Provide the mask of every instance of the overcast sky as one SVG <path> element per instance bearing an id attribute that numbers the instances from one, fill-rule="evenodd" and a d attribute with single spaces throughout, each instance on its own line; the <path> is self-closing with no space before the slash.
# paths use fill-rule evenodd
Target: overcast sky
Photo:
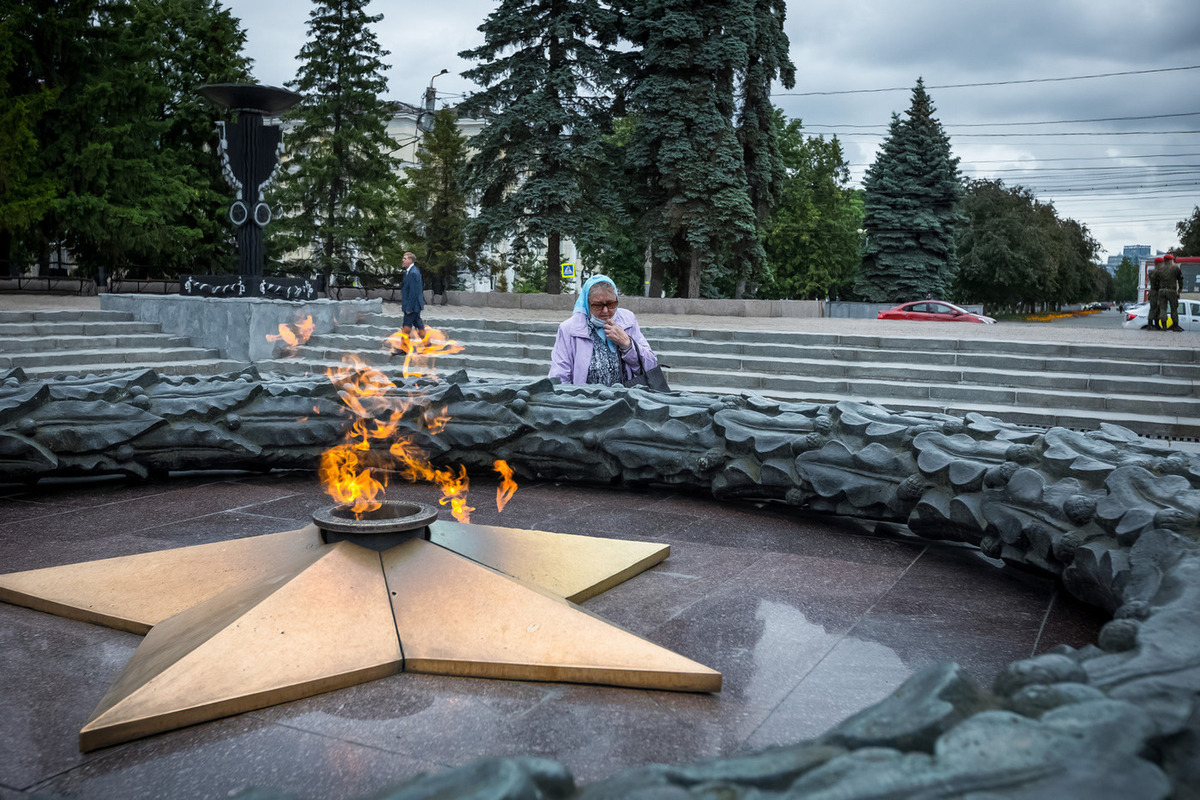
<path id="1" fill-rule="evenodd" d="M 857 186 L 874 156 L 892 113 L 906 111 L 917 78 L 922 76 L 965 174 L 1025 185 L 1064 215 L 1086 224 L 1108 255 L 1120 254 L 1124 244 L 1148 244 L 1161 251 L 1178 244 L 1175 224 L 1200 204 L 1200 11 L 1195 0 L 848 0 L 839 3 L 790 0 L 786 24 L 798 82 L 792 91 L 778 87 L 774 100 L 788 116 L 802 119 L 808 134 L 839 134 Z M 384 16 L 375 30 L 388 55 L 388 98 L 418 105 L 433 76 L 444 68 L 451 72 L 433 80 L 440 106 L 455 103 L 477 87 L 458 74 L 470 66 L 456 54 L 483 42 L 478 27 L 497 4 L 486 0 L 373 0 L 368 11 Z M 242 22 L 256 81 L 281 86 L 294 78 L 311 5 L 293 0 L 222 0 Z"/>

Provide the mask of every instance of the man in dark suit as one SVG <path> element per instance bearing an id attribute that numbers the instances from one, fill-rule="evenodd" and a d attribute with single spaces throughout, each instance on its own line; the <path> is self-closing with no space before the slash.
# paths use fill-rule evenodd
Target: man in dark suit
<path id="1" fill-rule="evenodd" d="M 426 336 L 424 323 L 421 318 L 421 312 L 424 307 L 422 275 L 415 264 L 415 255 L 410 252 L 404 252 L 402 263 L 405 268 L 401 289 L 401 303 L 403 314 L 403 319 L 401 331 L 404 335 L 406 343 L 413 342 L 411 331 L 415 327 L 418 333 L 414 344 L 418 345 Z M 415 346 L 410 349 L 419 349 Z"/>

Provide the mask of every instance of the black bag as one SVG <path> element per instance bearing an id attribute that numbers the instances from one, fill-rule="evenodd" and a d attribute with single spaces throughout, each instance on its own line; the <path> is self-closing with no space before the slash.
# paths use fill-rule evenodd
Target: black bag
<path id="1" fill-rule="evenodd" d="M 649 370 L 645 369 L 637 344 L 633 342 L 634 347 L 641 373 L 620 380 L 621 385 L 628 387 L 639 387 L 648 389 L 653 391 L 670 392 L 671 390 L 661 369 L 661 365 L 657 365 Z M 622 359 L 622 373 L 626 366 Z"/>

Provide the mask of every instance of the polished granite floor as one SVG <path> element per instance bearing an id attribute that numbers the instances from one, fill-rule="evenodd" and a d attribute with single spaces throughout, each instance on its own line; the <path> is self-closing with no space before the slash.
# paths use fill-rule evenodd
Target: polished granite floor
<path id="1" fill-rule="evenodd" d="M 77 733 L 137 646 L 141 637 L 0 603 L 0 800 L 34 795 L 99 799 L 226 797 L 258 785 L 306 798 L 360 797 L 416 775 L 490 756 L 538 755 L 562 762 L 581 784 L 645 763 L 684 763 L 796 742 L 879 700 L 925 664 L 953 659 L 986 686 L 1008 662 L 1065 642 L 1077 646 L 1093 641 L 1104 616 L 1064 595 L 1053 582 L 1001 566 L 968 547 L 922 542 L 900 531 L 804 515 L 779 506 L 731 503 L 665 490 L 625 491 L 545 483 L 523 485 L 501 515 L 493 507 L 494 485 L 474 483 L 472 522 L 665 542 L 672 546 L 670 559 L 583 605 L 586 609 L 723 673 L 723 692 L 707 695 L 405 674 L 88 753 L 77 751 Z M 258 475 L 204 474 L 139 485 L 116 481 L 54 481 L 36 487 L 0 486 L 0 573 L 296 529 L 328 501 L 310 473 L 283 472 Z M 393 486 L 388 497 L 435 504 L 437 493 L 430 486 Z"/>

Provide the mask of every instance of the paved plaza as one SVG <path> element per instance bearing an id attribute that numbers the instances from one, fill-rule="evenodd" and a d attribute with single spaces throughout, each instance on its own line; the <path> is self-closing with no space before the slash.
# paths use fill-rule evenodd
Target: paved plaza
<path id="1" fill-rule="evenodd" d="M 559 761 L 583 785 L 646 763 L 682 764 L 802 741 L 882 698 L 925 665 L 953 660 L 986 687 L 1008 663 L 1065 644 L 1079 647 L 1092 642 L 1107 616 L 1074 600 L 1049 580 L 991 561 L 973 547 L 918 540 L 902 528 L 816 516 L 777 504 L 718 501 L 708 496 L 665 489 L 624 490 L 547 482 L 523 484 L 501 514 L 494 506 L 495 484 L 476 479 L 470 492 L 474 523 L 662 542 L 672 547 L 668 560 L 583 604 L 583 608 L 724 674 L 721 693 L 689 694 L 563 684 L 430 676 L 408 673 L 83 754 L 78 751 L 78 732 L 137 647 L 142 637 L 0 603 L 0 800 L 34 796 L 93 798 L 228 797 L 258 786 L 298 798 L 363 798 L 415 776 L 494 756 L 534 755 Z M 146 484 L 112 479 L 56 479 L 33 486 L 0 483 L 0 572 L 10 572 L 293 530 L 308 524 L 313 511 L 331 502 L 310 472 L 192 473 Z M 1084 341 L 1160 336 L 1180 347 L 1179 336 L 1122 330 L 1110 316 L 1111 328 L 1032 325 L 952 325 L 955 335 L 997 334 Z M 711 325 L 865 328 L 878 332 L 881 321 L 707 319 Z M 393 485 L 388 498 L 436 504 L 439 492 L 429 485 Z M 21 297 L 22 307 L 99 307 L 96 298 Z M 430 322 L 456 315 L 506 313 L 437 306 L 426 310 Z M 13 295 L 0 295 L 0 308 L 15 308 Z"/>
<path id="2" fill-rule="evenodd" d="M 672 549 L 667 561 L 582 605 L 585 609 L 724 674 L 723 691 L 699 695 L 562 684 L 503 681 L 405 674 L 84 754 L 77 752 L 77 734 L 142 637 L 0 603 L 0 672 L 6 676 L 0 703 L 0 800 L 44 793 L 54 797 L 104 798 L 225 797 L 256 785 L 307 798 L 361 797 L 413 776 L 492 756 L 536 755 L 562 762 L 582 784 L 646 763 L 684 763 L 800 741 L 882 698 L 926 664 L 953 660 L 985 686 L 1010 662 L 1064 642 L 1078 647 L 1093 640 L 1104 618 L 1043 580 L 988 561 L 970 547 L 922 542 L 897 531 L 799 514 L 784 507 L 733 503 L 663 490 L 622 491 L 547 483 L 523 485 L 501 514 L 494 509 L 494 485 L 476 481 L 471 493 L 475 523 L 666 542 Z M 0 561 L 8 572 L 297 529 L 328 500 L 311 474 L 287 472 L 253 476 L 209 474 L 135 485 L 117 481 L 52 481 L 32 489 L 8 485 L 0 502 Z M 436 504 L 437 490 L 427 485 L 395 486 L 389 497 Z"/>

